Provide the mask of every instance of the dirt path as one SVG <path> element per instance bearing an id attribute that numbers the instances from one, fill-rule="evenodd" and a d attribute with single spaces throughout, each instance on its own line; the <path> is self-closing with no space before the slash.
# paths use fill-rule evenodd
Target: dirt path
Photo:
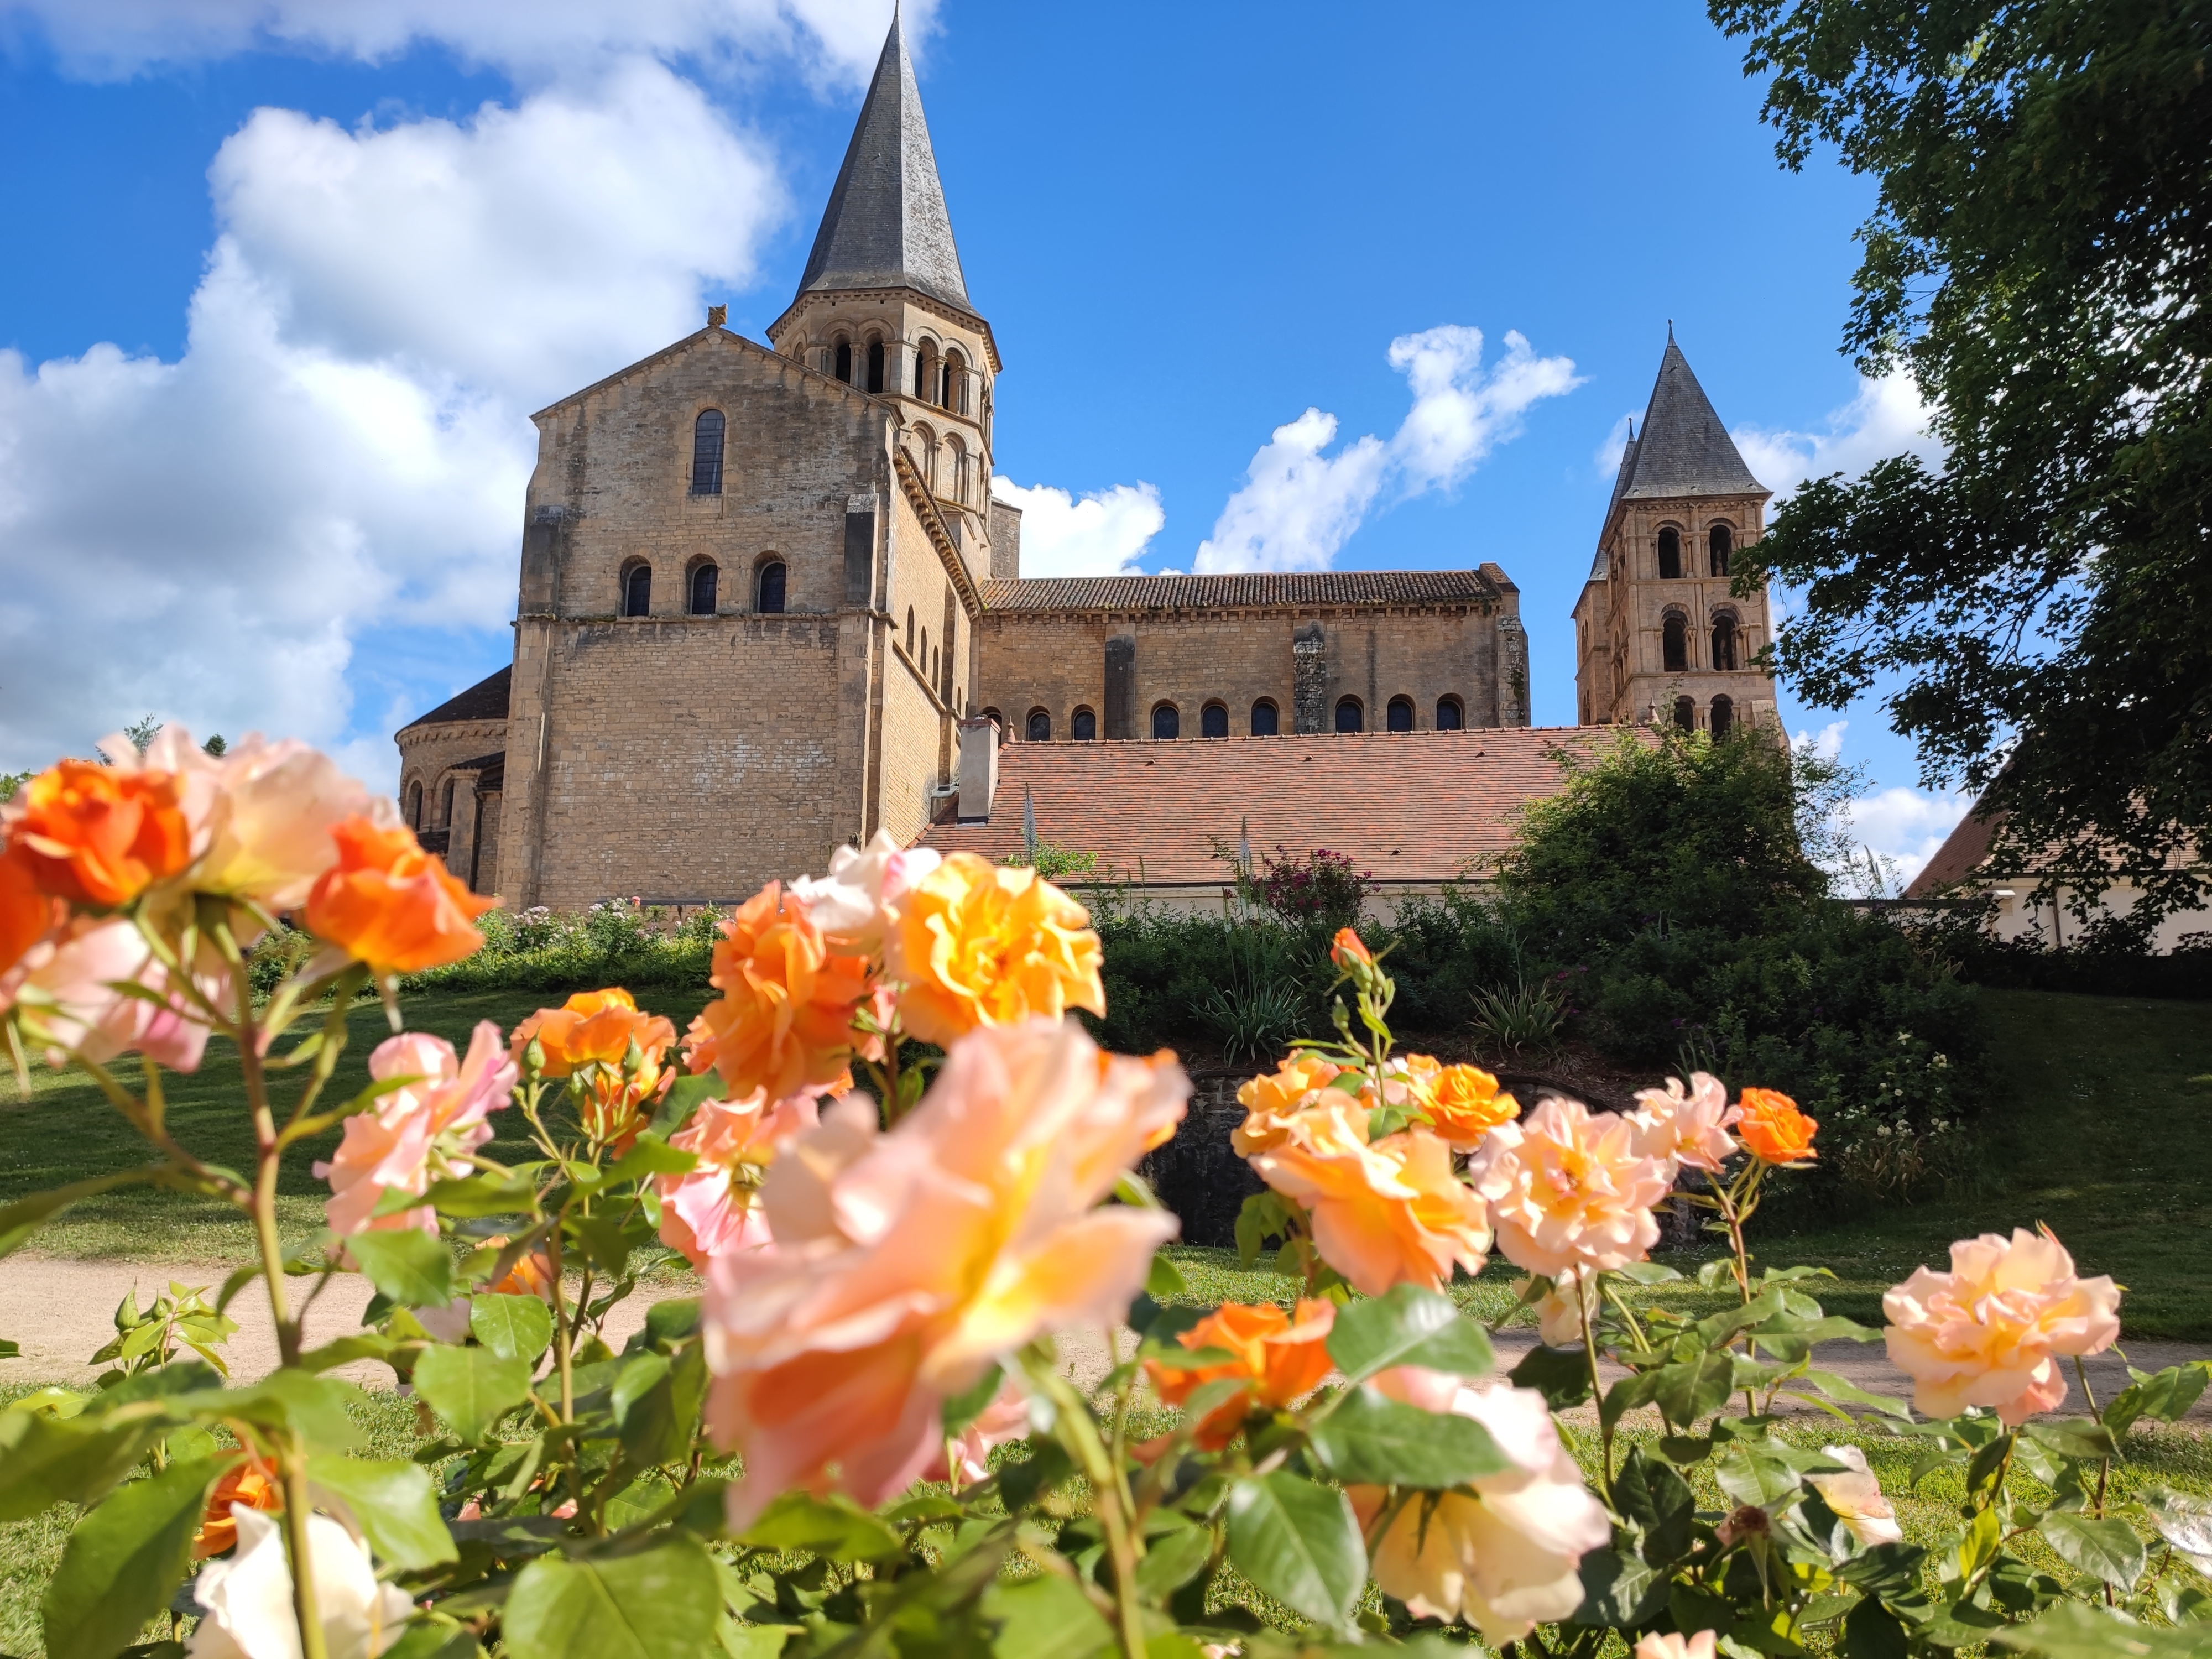
<path id="1" fill-rule="evenodd" d="M 94 1374 L 88 1357 L 112 1338 L 114 1308 L 135 1285 L 143 1301 L 175 1279 L 191 1286 L 218 1286 L 226 1269 L 204 1264 L 154 1265 L 59 1260 L 20 1254 L 0 1262 L 0 1334 L 21 1344 L 21 1358 L 0 1361 L 0 1382 L 78 1382 Z M 278 1358 L 266 1300 L 254 1286 L 235 1298 L 230 1311 L 241 1328 L 227 1349 L 234 1377 L 248 1381 L 275 1368 Z M 2101 1403 L 2128 1384 L 2127 1363 L 2148 1371 L 2212 1355 L 2212 1348 L 2193 1344 L 2143 1341 L 2127 1344 L 2126 1358 L 2111 1352 L 2087 1361 L 2091 1384 Z M 1819 1364 L 1869 1392 L 1910 1397 L 1910 1382 L 1888 1363 L 1881 1344 L 1823 1344 L 1815 1355 Z M 370 1292 L 365 1279 L 349 1274 L 332 1280 L 306 1316 L 309 1346 L 317 1346 L 356 1330 Z M 1107 1370 L 1105 1341 L 1095 1334 L 1074 1333 L 1062 1338 L 1060 1347 L 1072 1375 L 1087 1386 Z M 695 1293 L 685 1286 L 644 1288 L 613 1312 L 607 1338 L 617 1348 L 641 1325 L 647 1309 L 661 1299 Z M 1501 1369 L 1509 1369 L 1535 1343 L 1533 1332 L 1516 1329 L 1496 1337 Z M 380 1365 L 364 1364 L 336 1372 L 368 1387 L 389 1387 L 392 1373 Z M 2189 1413 L 2191 1420 L 2212 1419 L 2212 1392 Z M 2064 1410 L 2083 1410 L 2077 1383 Z M 1781 1409 L 1810 1413 L 1814 1408 L 1784 1401 Z"/>

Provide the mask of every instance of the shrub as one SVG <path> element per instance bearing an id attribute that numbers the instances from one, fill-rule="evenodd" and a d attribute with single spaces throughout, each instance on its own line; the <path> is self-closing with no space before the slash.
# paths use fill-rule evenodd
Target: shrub
<path id="1" fill-rule="evenodd" d="M 1374 886 L 1371 872 L 1359 871 L 1348 856 L 1319 848 L 1303 859 L 1291 854 L 1279 844 L 1273 854 L 1262 855 L 1261 869 L 1247 879 L 1254 896 L 1276 915 L 1291 923 L 1322 925 L 1330 930 L 1355 924 Z"/>
<path id="2" fill-rule="evenodd" d="M 563 992 L 617 983 L 705 987 L 714 944 L 724 915 L 708 907 L 678 919 L 665 910 L 637 908 L 624 899 L 610 899 L 580 912 L 556 912 L 540 906 L 517 913 L 493 909 L 477 921 L 485 945 L 468 959 L 407 977 L 405 988 L 514 989 Z"/>

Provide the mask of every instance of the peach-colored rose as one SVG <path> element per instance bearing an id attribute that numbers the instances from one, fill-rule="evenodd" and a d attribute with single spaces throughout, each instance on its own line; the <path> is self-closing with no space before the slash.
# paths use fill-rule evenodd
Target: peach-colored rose
<path id="1" fill-rule="evenodd" d="M 1300 1051 L 1284 1059 L 1274 1073 L 1251 1079 L 1240 1087 L 1237 1099 L 1249 1114 L 1243 1124 L 1231 1132 L 1232 1146 L 1239 1156 L 1249 1158 L 1279 1145 L 1288 1135 L 1292 1120 L 1319 1103 L 1320 1092 L 1346 1069 L 1326 1059 Z M 1358 1097 L 1344 1094 L 1346 1101 Z"/>
<path id="2" fill-rule="evenodd" d="M 1902 1541 L 1902 1530 L 1861 1449 L 1850 1446 L 1829 1446 L 1822 1448 L 1824 1455 L 1848 1466 L 1849 1474 L 1810 1474 L 1805 1478 L 1862 1545 L 1869 1546 Z"/>
<path id="3" fill-rule="evenodd" d="M 1331 963 L 1340 969 L 1348 971 L 1361 968 L 1372 968 L 1375 958 L 1354 929 L 1348 927 L 1340 928 L 1333 938 L 1329 953 Z"/>
<path id="4" fill-rule="evenodd" d="M 1302 1113 L 1283 1142 L 1249 1161 L 1267 1183 L 1307 1210 L 1316 1247 L 1324 1261 L 1365 1295 L 1378 1296 L 1400 1282 L 1436 1288 L 1449 1279 L 1455 1264 L 1479 1273 L 1491 1240 L 1480 1200 L 1454 1174 L 1449 1146 L 1426 1129 L 1407 1129 L 1369 1145 L 1364 1139 L 1364 1114 L 1357 1106 L 1328 1104 Z"/>
<path id="5" fill-rule="evenodd" d="M 65 759 L 22 785 L 4 814 L 9 842 L 20 852 L 40 890 L 78 906 L 113 907 L 127 903 L 154 884 L 187 868 L 195 854 L 193 830 L 185 811 L 182 780 L 167 772 Z"/>
<path id="6" fill-rule="evenodd" d="M 180 728 L 168 727 L 157 736 L 147 758 L 172 755 L 180 769 L 211 771 L 204 821 L 206 845 L 190 878 L 193 890 L 246 899 L 272 911 L 292 910 L 305 903 L 317 881 L 337 864 L 340 851 L 332 832 L 340 823 L 357 817 L 386 831 L 400 827 L 397 805 L 343 774 L 328 757 L 295 739 L 269 740 L 252 732 L 210 764 Z"/>
<path id="7" fill-rule="evenodd" d="M 238 1528 L 233 1511 L 234 1504 L 264 1513 L 281 1512 L 284 1506 L 283 1493 L 278 1470 L 249 1451 L 231 1465 L 217 1480 L 204 1504 L 202 1522 L 192 1540 L 192 1559 L 199 1560 L 229 1551 L 237 1543 Z"/>
<path id="8" fill-rule="evenodd" d="M 1497 1077 L 1470 1064 L 1439 1065 L 1422 1055 L 1407 1055 L 1405 1063 L 1425 1085 L 1426 1110 L 1436 1134 L 1458 1151 L 1473 1152 L 1493 1128 L 1517 1118 L 1521 1108 L 1512 1093 L 1502 1091 Z M 1420 1063 L 1425 1060 L 1430 1071 L 1423 1072 Z"/>
<path id="9" fill-rule="evenodd" d="M 690 1172 L 654 1177 L 661 1207 L 659 1234 L 663 1243 L 684 1254 L 695 1268 L 703 1267 L 708 1258 L 768 1243 L 769 1229 L 759 1200 L 759 1188 L 781 1144 L 818 1124 L 817 1102 L 810 1094 L 769 1103 L 761 1091 L 739 1100 L 703 1102 L 686 1127 L 670 1138 L 671 1146 L 694 1153 L 700 1162 Z"/>
<path id="10" fill-rule="evenodd" d="M 1680 1632 L 1649 1632 L 1638 1641 L 1631 1659 L 1715 1659 L 1717 1646 L 1716 1632 L 1708 1629 L 1686 1636 Z"/>
<path id="11" fill-rule="evenodd" d="M 332 1160 L 316 1162 L 312 1170 L 332 1186 L 325 1210 L 331 1230 L 343 1237 L 366 1230 L 437 1229 L 435 1212 L 427 1205 L 376 1218 L 373 1213 L 388 1191 L 422 1194 L 434 1180 L 466 1172 L 459 1157 L 493 1137 L 487 1114 L 504 1108 L 517 1077 L 495 1024 L 484 1020 L 477 1026 L 465 1061 L 445 1039 L 423 1033 L 406 1033 L 387 1039 L 370 1054 L 369 1074 L 378 1080 L 405 1077 L 417 1079 L 380 1097 L 375 1108 L 346 1119 L 343 1138 Z"/>
<path id="12" fill-rule="evenodd" d="M 1148 1359 L 1146 1369 L 1162 1402 L 1178 1407 L 1200 1386 L 1227 1378 L 1246 1384 L 1240 1395 L 1214 1408 L 1197 1427 L 1193 1439 L 1200 1447 L 1215 1450 L 1230 1443 L 1251 1411 L 1289 1406 L 1319 1386 L 1334 1366 L 1325 1345 L 1334 1322 L 1335 1304 L 1324 1300 L 1301 1300 L 1293 1316 L 1276 1304 L 1225 1304 L 1178 1336 L 1177 1340 L 1188 1352 L 1217 1348 L 1236 1356 L 1234 1360 L 1196 1369 L 1171 1369 Z"/>
<path id="13" fill-rule="evenodd" d="M 2058 1358 L 2100 1353 L 2118 1338 L 2119 1290 L 2108 1276 L 2079 1279 L 2071 1256 L 2053 1235 L 2015 1229 L 2009 1240 L 1995 1232 L 1952 1244 L 1949 1273 L 1922 1267 L 1883 1297 L 1888 1358 L 1915 1380 L 1915 1407 L 1932 1418 L 1950 1418 L 1972 1405 L 1992 1408 L 2009 1427 L 2064 1402 L 2069 1387 Z"/>
<path id="14" fill-rule="evenodd" d="M 71 1053 L 100 1064 L 132 1051 L 179 1073 L 198 1070 L 210 1030 L 197 1017 L 195 1004 L 173 983 L 135 923 L 126 919 L 78 916 L 33 946 L 0 985 L 12 1000 L 32 1010 L 52 1043 L 46 1058 L 58 1067 Z M 199 993 L 225 1008 L 232 1003 L 231 980 L 219 959 L 194 975 Z M 131 982 L 167 995 L 166 1005 L 151 1002 L 114 988 Z"/>
<path id="15" fill-rule="evenodd" d="M 337 860 L 313 884 L 304 908 L 307 929 L 381 975 L 413 972 L 461 960 L 482 946 L 473 919 L 498 902 L 471 893 L 420 847 L 410 829 L 385 826 L 365 814 L 342 820 L 331 832 L 337 849 Z"/>
<path id="16" fill-rule="evenodd" d="M 1584 1299 L 1594 1296 L 1595 1274 L 1571 1266 L 1550 1279 L 1550 1288 L 1531 1304 L 1537 1318 L 1540 1339 L 1550 1346 L 1576 1346 L 1583 1344 Z M 1523 1280 L 1515 1288 L 1524 1292 L 1532 1281 Z M 1595 1302 L 1589 1302 L 1589 1310 L 1595 1314 Z"/>
<path id="17" fill-rule="evenodd" d="M 979 1026 L 1007 1024 L 1036 1017 L 1057 1020 L 1073 1007 L 1103 1016 L 1103 949 L 1084 908 L 1030 868 L 994 866 L 974 854 L 956 851 L 899 898 L 886 944 L 887 976 L 900 982 L 899 1010 L 905 1029 L 921 1040 L 945 1046 Z"/>
<path id="18" fill-rule="evenodd" d="M 704 1325 L 708 1363 L 714 1375 L 708 1420 L 720 1445 L 742 1451 L 746 1475 L 731 1492 L 731 1522 L 741 1526 L 784 1490 L 840 1488 L 871 1505 L 909 1485 L 936 1453 L 942 1400 L 971 1386 L 985 1368 L 1048 1329 L 1115 1322 L 1144 1281 L 1153 1249 L 1176 1231 L 1172 1216 L 1128 1206 L 1098 1207 L 1160 1126 L 1182 1118 L 1189 1084 L 1173 1061 L 1105 1055 L 1073 1024 L 1042 1019 L 979 1030 L 955 1044 L 922 1102 L 890 1133 L 879 1133 L 874 1103 L 853 1095 L 824 1109 L 819 1127 L 786 1145 L 770 1169 L 762 1194 L 775 1243 L 708 1261 Z"/>
<path id="19" fill-rule="evenodd" d="M 1665 1088 L 1638 1091 L 1638 1108 L 1627 1115 L 1627 1121 L 1634 1127 L 1638 1152 L 1662 1162 L 1717 1174 L 1738 1147 L 1726 1130 L 1737 1121 L 1741 1112 L 1728 1104 L 1724 1085 L 1711 1075 L 1700 1072 L 1692 1074 L 1686 1094 L 1680 1079 L 1669 1077 Z"/>
<path id="20" fill-rule="evenodd" d="M 1511 1463 L 1508 1470 L 1472 1482 L 1472 1491 L 1441 1493 L 1431 1506 L 1420 1497 L 1401 1507 L 1380 1536 L 1374 1535 L 1389 1499 L 1385 1488 L 1354 1485 L 1346 1492 L 1369 1538 L 1373 1579 L 1385 1593 L 1404 1601 L 1414 1614 L 1474 1624 L 1492 1646 L 1519 1640 L 1540 1622 L 1565 1620 L 1582 1603 L 1579 1559 L 1610 1543 L 1613 1531 L 1604 1509 L 1589 1492 L 1540 1394 L 1496 1382 L 1472 1385 L 1406 1367 L 1374 1378 L 1381 1392 L 1425 1409 L 1451 1413 L 1480 1422 Z"/>
<path id="21" fill-rule="evenodd" d="M 677 1037 L 672 1023 L 665 1017 L 641 1013 L 629 992 L 619 987 L 572 994 L 559 1009 L 541 1009 L 518 1025 L 509 1037 L 511 1055 L 520 1067 L 533 1041 L 544 1061 L 538 1075 L 550 1079 L 568 1079 L 583 1131 L 594 1142 L 625 1152 L 675 1079 L 675 1072 L 662 1062 Z M 635 1070 L 626 1069 L 633 1046 L 639 1056 Z"/>
<path id="22" fill-rule="evenodd" d="M 1025 1437 L 1029 1431 L 1028 1400 L 1022 1389 L 1010 1379 L 1003 1383 L 989 1405 L 956 1436 L 942 1438 L 936 1456 L 919 1478 L 927 1480 L 947 1480 L 955 1489 L 982 1480 L 989 1474 L 989 1454 L 999 1445 Z"/>
<path id="23" fill-rule="evenodd" d="M 806 902 L 811 918 L 836 948 L 872 957 L 881 952 L 900 897 L 938 867 L 941 855 L 928 848 L 902 848 L 887 830 L 879 830 L 865 849 L 842 846 L 831 854 L 827 877 L 794 879 L 789 891 Z"/>
<path id="24" fill-rule="evenodd" d="M 1745 1149 L 1771 1165 L 1790 1166 L 1814 1158 L 1812 1145 L 1819 1122 L 1800 1111 L 1792 1099 L 1775 1091 L 1747 1087 L 1741 1091 L 1737 1116 L 1737 1133 Z"/>
<path id="25" fill-rule="evenodd" d="M 1487 1206 L 1500 1252 L 1531 1273 L 1556 1277 L 1571 1267 L 1612 1271 L 1639 1259 L 1658 1241 L 1658 1228 L 1650 1211 L 1671 1188 L 1671 1173 L 1664 1164 L 1639 1152 L 1636 1127 L 1613 1114 L 1591 1114 L 1582 1103 L 1551 1097 L 1522 1120 L 1495 1128 L 1472 1159 L 1470 1176 Z"/>
<path id="26" fill-rule="evenodd" d="M 869 989 L 866 958 L 834 951 L 811 918 L 807 901 L 771 882 L 731 917 L 714 951 L 711 982 L 725 994 L 696 1017 L 688 1033 L 687 1064 L 695 1074 L 715 1068 L 734 1096 L 763 1091 L 772 1100 L 830 1088 L 844 1076 L 854 1043 L 852 1019 Z"/>

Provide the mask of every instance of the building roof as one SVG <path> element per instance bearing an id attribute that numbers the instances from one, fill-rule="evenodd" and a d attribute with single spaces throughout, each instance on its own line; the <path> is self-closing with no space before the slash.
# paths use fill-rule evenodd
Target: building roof
<path id="1" fill-rule="evenodd" d="M 1944 889 L 1971 878 L 1987 860 L 1996 824 L 1996 816 L 1983 817 L 1972 811 L 1956 824 L 1940 848 L 1905 890 L 1905 896 L 1911 899 L 1934 896 Z"/>
<path id="2" fill-rule="evenodd" d="M 908 287 L 972 313 L 917 85 L 896 12 L 802 276 L 799 293 Z"/>
<path id="3" fill-rule="evenodd" d="M 1419 571 L 1354 571 L 1188 576 L 1176 575 L 1000 580 L 981 585 L 984 605 L 990 611 L 1199 609 L 1365 604 L 1495 603 L 1511 585 L 1493 565 L 1484 569 Z"/>
<path id="4" fill-rule="evenodd" d="M 1750 471 L 1673 337 L 1671 330 L 1643 425 L 1642 436 L 1630 439 L 1616 482 L 1613 500 L 1767 492 Z"/>
<path id="5" fill-rule="evenodd" d="M 1491 866 L 1513 841 L 1518 809 L 1561 790 L 1565 775 L 1550 751 L 1563 746 L 1597 747 L 1613 739 L 1613 727 L 1562 727 L 1133 742 L 1010 743 L 1002 747 L 993 815 L 987 823 L 933 823 L 919 843 L 943 851 L 969 850 L 998 862 L 1022 850 L 1025 791 L 1041 839 L 1072 851 L 1095 853 L 1113 878 L 1156 885 L 1215 885 L 1230 878 L 1209 838 L 1235 846 L 1243 833 L 1256 859 L 1280 845 L 1300 856 L 1321 848 L 1344 854 L 1376 878 L 1395 884 L 1443 882 Z"/>
<path id="6" fill-rule="evenodd" d="M 512 668 L 507 665 L 416 720 L 406 729 L 430 724 L 506 720 L 509 713 Z"/>

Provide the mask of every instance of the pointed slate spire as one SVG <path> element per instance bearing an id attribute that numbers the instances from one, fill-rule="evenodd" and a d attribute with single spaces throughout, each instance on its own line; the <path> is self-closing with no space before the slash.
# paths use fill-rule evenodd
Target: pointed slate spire
<path id="1" fill-rule="evenodd" d="M 799 292 L 908 287 L 972 313 L 913 69 L 903 43 L 902 21 L 896 13 L 804 272 Z"/>
<path id="2" fill-rule="evenodd" d="M 1616 490 L 1615 500 L 1766 492 L 1750 471 L 1673 337 L 1670 321 L 1668 339 L 1639 438 L 1632 439 Z"/>

